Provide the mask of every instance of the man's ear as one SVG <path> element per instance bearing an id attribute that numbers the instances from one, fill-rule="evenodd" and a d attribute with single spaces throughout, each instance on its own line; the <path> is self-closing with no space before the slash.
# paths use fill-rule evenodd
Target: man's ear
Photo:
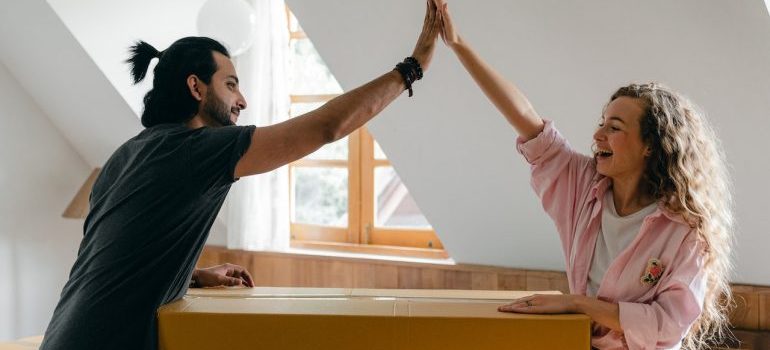
<path id="1" fill-rule="evenodd" d="M 203 91 L 204 85 L 201 81 L 195 74 L 188 76 L 186 83 L 190 92 L 194 99 L 198 101 L 202 101 L 203 95 Z"/>

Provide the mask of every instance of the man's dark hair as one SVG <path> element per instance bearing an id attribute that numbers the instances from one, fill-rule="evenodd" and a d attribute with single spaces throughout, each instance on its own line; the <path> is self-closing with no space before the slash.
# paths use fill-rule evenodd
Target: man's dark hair
<path id="1" fill-rule="evenodd" d="M 198 103 L 190 93 L 185 80 L 191 75 L 195 75 L 204 83 L 209 84 L 213 75 L 218 68 L 213 56 L 214 50 L 230 58 L 226 48 L 216 40 L 204 37 L 186 37 L 178 40 L 165 50 L 160 52 L 149 44 L 143 41 L 138 41 L 129 48 L 130 56 L 126 61 L 131 67 L 131 74 L 135 84 L 143 80 L 147 72 L 151 60 L 156 57 L 160 59 L 154 69 L 153 88 L 144 96 L 144 108 L 141 119 L 142 125 L 148 127 L 164 123 L 173 123 L 186 122 L 196 114 L 198 107 Z"/>

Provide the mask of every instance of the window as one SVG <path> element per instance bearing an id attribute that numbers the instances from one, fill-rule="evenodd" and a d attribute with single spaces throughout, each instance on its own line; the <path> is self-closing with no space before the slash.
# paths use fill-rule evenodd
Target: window
<path id="1" fill-rule="evenodd" d="M 365 253 L 397 255 L 430 258 L 448 258 L 441 242 L 411 196 L 382 150 L 366 128 L 362 127 L 345 138 L 323 147 L 312 154 L 289 165 L 290 182 L 291 247 L 336 250 Z M 290 116 L 294 117 L 315 109 L 342 93 L 342 89 L 324 63 L 291 11 L 287 8 L 290 39 L 289 65 L 291 102 Z"/>

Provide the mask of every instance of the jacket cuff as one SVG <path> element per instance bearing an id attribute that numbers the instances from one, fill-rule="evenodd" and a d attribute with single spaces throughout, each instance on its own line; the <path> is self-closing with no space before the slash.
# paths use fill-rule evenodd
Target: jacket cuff
<path id="1" fill-rule="evenodd" d="M 547 151 L 560 136 L 558 132 L 553 125 L 553 121 L 544 119 L 544 129 L 535 137 L 529 140 L 527 140 L 521 136 L 518 137 L 516 141 L 516 147 L 518 152 L 523 155 L 529 164 L 535 164 Z"/>
<path id="2" fill-rule="evenodd" d="M 655 315 L 652 310 L 650 305 L 628 302 L 619 302 L 619 316 L 621 328 L 623 329 L 624 337 L 629 350 L 654 349 L 658 339 L 657 325 L 658 323 Z"/>

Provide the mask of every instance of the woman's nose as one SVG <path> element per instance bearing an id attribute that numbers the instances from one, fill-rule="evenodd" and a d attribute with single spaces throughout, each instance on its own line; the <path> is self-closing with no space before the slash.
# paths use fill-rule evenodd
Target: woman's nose
<path id="1" fill-rule="evenodd" d="M 600 141 L 604 139 L 604 135 L 602 127 L 598 128 L 597 129 L 593 135 L 593 139 L 597 141 Z"/>

